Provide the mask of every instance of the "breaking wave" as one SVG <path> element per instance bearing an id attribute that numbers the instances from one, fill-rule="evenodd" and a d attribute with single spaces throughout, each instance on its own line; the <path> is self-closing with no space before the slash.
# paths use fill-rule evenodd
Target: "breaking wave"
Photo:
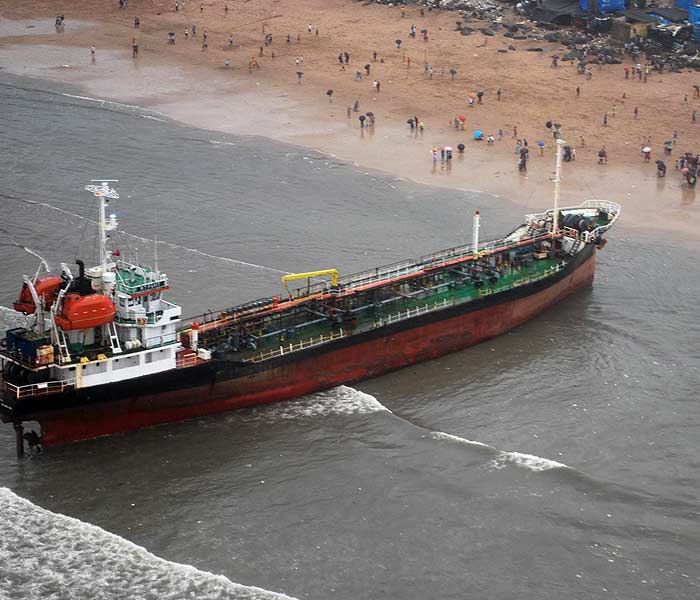
<path id="1" fill-rule="evenodd" d="M 548 470 L 561 468 L 570 469 L 568 465 L 553 460 L 519 452 L 507 451 L 500 450 L 484 443 L 470 440 L 442 432 L 431 432 L 431 437 L 436 440 L 444 440 L 487 449 L 496 454 L 489 463 L 489 467 L 496 469 L 500 469 L 512 465 L 525 468 L 535 472 L 539 472 Z"/>
<path id="2" fill-rule="evenodd" d="M 136 544 L 95 526 L 70 517 L 54 513 L 35 505 L 6 488 L 0 488 L 0 512 L 3 516 L 3 533 L 0 539 L 0 562 L 3 572 L 0 578 L 0 598 L 7 600 L 57 600 L 81 598 L 107 598 L 175 600 L 187 599 L 208 600 L 295 600 L 286 595 L 235 583 L 223 576 L 202 571 L 190 566 L 161 559 Z"/>
<path id="3" fill-rule="evenodd" d="M 334 415 L 354 415 L 381 412 L 392 413 L 373 396 L 348 386 L 343 385 L 336 388 L 306 396 L 297 400 L 286 401 L 250 410 L 245 418 L 286 419 L 313 418 Z"/>
<path id="4" fill-rule="evenodd" d="M 297 400 L 287 401 L 250 410 L 244 419 L 288 419 L 311 418 L 333 415 L 353 415 L 386 412 L 414 426 L 425 429 L 395 414 L 371 395 L 348 386 L 343 385 L 333 389 L 307 396 Z M 520 452 L 504 451 L 484 443 L 471 440 L 440 431 L 428 431 L 433 440 L 462 444 L 481 449 L 489 454 L 491 458 L 486 467 L 493 469 L 501 469 L 511 465 L 537 472 L 560 468 L 571 469 L 568 465 L 552 460 Z"/>

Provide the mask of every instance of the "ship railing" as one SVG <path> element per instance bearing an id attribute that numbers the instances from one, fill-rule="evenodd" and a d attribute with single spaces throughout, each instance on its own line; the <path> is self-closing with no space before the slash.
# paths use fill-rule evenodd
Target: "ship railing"
<path id="1" fill-rule="evenodd" d="M 17 385 L 4 381 L 4 388 L 19 400 L 24 398 L 44 395 L 57 394 L 75 386 L 75 379 L 68 379 L 70 380 L 53 381 L 23 385 Z"/>
<path id="2" fill-rule="evenodd" d="M 436 302 L 431 305 L 427 304 L 395 313 L 384 318 L 375 323 L 375 327 L 385 326 L 400 321 L 416 317 L 416 316 L 436 310 L 442 309 L 454 304 L 454 301 L 451 301 L 446 298 L 440 302 Z"/>
<path id="3" fill-rule="evenodd" d="M 492 287 L 488 287 L 479 289 L 479 296 L 487 296 L 495 294 L 514 288 L 529 284 L 549 277 L 563 269 L 565 265 L 561 263 L 558 264 L 547 267 L 544 271 L 537 273 L 523 276 L 517 279 L 512 280 L 504 285 Z"/>
<path id="4" fill-rule="evenodd" d="M 455 247 L 416 259 L 407 260 L 338 278 L 339 288 L 356 288 L 398 278 L 432 268 L 440 267 L 470 256 L 492 254 L 504 249 L 551 239 L 551 231 L 533 230 L 519 239 L 513 239 L 512 235 L 479 244 L 478 253 L 471 244 Z M 245 317 L 270 308 L 273 304 L 273 298 L 263 298 L 263 299 L 214 313 L 210 311 L 200 316 L 183 319 L 179 331 L 186 330 L 193 322 L 203 325 L 223 323 L 231 319 L 244 319 Z M 292 290 L 292 298 L 299 298 L 331 291 L 330 281 Z"/>
<path id="5" fill-rule="evenodd" d="M 328 335 L 320 335 L 316 337 L 309 338 L 296 343 L 292 343 L 267 351 L 258 353 L 246 361 L 249 362 L 259 362 L 305 349 L 323 344 L 344 337 L 345 333 L 342 328 L 337 332 L 332 332 Z"/>
<path id="6" fill-rule="evenodd" d="M 198 358 L 196 353 L 191 353 L 176 357 L 176 367 L 177 369 L 189 367 L 194 366 L 197 362 Z"/>
<path id="7" fill-rule="evenodd" d="M 406 261 L 339 278 L 339 285 L 352 288 L 366 285 L 381 281 L 385 281 L 423 270 L 442 266 L 456 260 L 479 254 L 491 254 L 518 244 L 507 237 L 479 244 L 478 251 L 471 244 L 457 247 L 427 255 L 419 259 Z M 551 233 L 547 231 L 534 231 L 520 242 L 529 244 L 551 238 Z M 328 283 L 319 284 L 299 290 L 300 295 L 314 294 L 329 290 Z"/>

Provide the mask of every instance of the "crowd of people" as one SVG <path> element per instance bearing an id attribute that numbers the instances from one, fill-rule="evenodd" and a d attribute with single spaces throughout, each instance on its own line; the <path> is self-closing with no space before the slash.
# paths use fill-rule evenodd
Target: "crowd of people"
<path id="1" fill-rule="evenodd" d="M 412 41 L 417 38 L 427 42 L 429 38 L 427 27 L 420 27 L 413 23 L 408 28 L 408 39 L 405 44 L 400 38 L 395 40 L 396 51 L 388 50 L 384 58 L 375 50 L 357 50 L 354 46 L 335 48 L 336 55 L 327 51 L 329 39 L 323 38 L 325 59 L 341 71 L 348 71 L 347 80 L 358 82 L 356 96 L 368 96 L 375 101 L 383 88 L 379 76 L 387 77 L 390 94 L 393 90 L 391 70 L 384 68 L 385 58 L 390 65 L 402 60 L 407 70 L 411 68 L 411 58 L 407 52 L 424 52 L 423 71 L 415 70 L 415 75 L 430 81 L 436 79 L 436 85 L 451 86 L 451 82 L 457 80 L 457 69 L 453 66 L 440 66 L 441 56 L 432 53 L 429 61 L 427 47 L 420 41 Z M 276 59 L 275 48 L 281 56 L 279 63 L 282 69 L 289 67 L 290 73 L 296 80 L 298 85 L 310 80 L 304 77 L 304 55 L 297 50 L 292 52 L 290 45 L 311 42 L 319 36 L 319 27 L 305 21 L 295 34 L 276 31 L 275 38 L 269 30 L 273 23 L 265 21 L 262 25 L 262 34 L 257 40 L 260 45 L 256 56 L 252 56 L 247 60 L 248 53 L 238 50 L 251 43 L 250 36 L 241 35 L 243 42 L 235 40 L 233 34 L 217 33 L 213 35 L 224 36 L 217 48 L 224 51 L 223 66 L 231 71 L 235 66 L 233 58 L 241 53 L 246 58 L 248 69 L 251 73 L 267 66 L 266 58 Z M 467 131 L 467 115 L 479 115 L 480 105 L 488 104 L 491 98 L 501 102 L 503 90 L 494 86 L 481 89 L 474 84 L 471 92 L 465 90 L 463 98 L 465 115 L 457 114 L 449 120 L 449 125 L 459 131 Z M 645 84 L 655 72 L 663 72 L 664 66 L 650 61 L 645 62 L 636 56 L 634 64 L 619 66 L 620 77 L 630 81 L 630 85 L 638 85 L 632 81 Z M 518 170 L 526 173 L 531 155 L 530 148 L 534 148 L 535 156 L 544 157 L 547 146 L 543 140 L 530 147 L 516 125 L 509 124 L 506 129 L 512 127 Z M 629 102 L 625 111 L 627 92 L 623 92 L 602 116 L 602 127 L 614 129 L 626 113 L 635 120 L 639 119 L 639 107 Z M 503 128 L 495 130 L 493 119 L 489 120 L 488 130 L 474 129 L 470 141 L 485 141 L 488 146 L 504 140 Z M 375 115 L 370 111 L 359 114 L 359 100 L 355 100 L 354 106 L 348 106 L 347 115 L 350 120 L 355 113 L 358 120 L 350 122 L 362 129 L 375 126 Z M 681 172 L 688 183 L 694 182 L 698 169 L 697 157 L 685 155 L 676 162 L 676 168 Z M 184 26 L 184 36 L 186 40 L 200 36 L 202 43 L 202 52 L 209 48 L 208 30 L 200 24 L 199 30 L 197 24 L 188 19 L 188 25 Z M 412 115 L 406 122 L 416 136 L 422 135 L 426 128 L 426 121 Z M 336 94 L 333 89 L 320 88 L 319 93 L 324 89 L 330 103 L 347 97 L 348 87 L 339 85 Z M 550 119 L 545 124 L 550 131 L 555 141 L 562 137 L 561 125 Z M 174 10 L 181 20 L 187 13 L 185 0 L 173 0 Z M 604 164 L 608 163 L 608 151 L 603 144 L 597 152 L 597 163 Z M 312 43 L 308 49 L 309 67 L 309 78 L 317 60 Z M 576 147 L 567 144 L 565 151 L 565 160 L 576 160 Z M 436 154 L 440 159 L 449 160 L 444 146 L 443 150 L 431 149 L 432 159 Z M 554 55 L 551 59 L 551 67 L 561 69 L 565 61 Z M 676 141 L 676 132 L 673 140 L 664 144 L 664 151 L 668 156 Z M 139 48 L 135 37 L 132 41 L 132 57 L 138 58 Z M 196 16 L 204 14 L 204 3 L 197 3 L 194 11 Z M 581 87 L 585 85 L 581 77 L 580 84 L 575 86 L 575 98 L 581 98 Z M 175 44 L 176 32 L 167 32 L 167 44 Z M 692 92 L 693 99 L 700 99 L 700 86 L 695 85 Z M 651 149 L 642 152 L 645 162 L 651 162 Z M 590 65 L 583 64 L 583 73 L 590 79 Z M 665 162 L 659 159 L 656 166 L 665 173 Z M 63 16 L 56 18 L 56 28 L 63 27 Z M 134 29 L 140 29 L 140 16 L 134 18 Z M 120 8 L 127 9 L 127 0 L 119 0 Z M 228 6 L 223 4 L 223 17 L 228 16 Z M 476 47 L 485 48 L 488 44 L 488 39 L 484 37 L 484 43 Z M 576 146 L 580 149 L 586 148 L 581 135 L 581 143 Z M 91 52 L 94 61 L 95 50 L 93 45 Z M 693 111 L 691 122 L 695 122 L 695 111 Z M 391 48 L 392 36 L 386 44 Z M 405 7 L 402 11 L 402 18 L 406 15 Z M 458 80 L 452 90 L 461 84 Z M 605 141 L 604 136 L 597 143 Z M 312 81 L 318 82 L 317 75 Z M 403 21 L 407 26 L 411 21 Z M 287 51 L 283 51 L 285 47 L 285 35 Z M 628 88 L 633 97 L 634 92 Z"/>

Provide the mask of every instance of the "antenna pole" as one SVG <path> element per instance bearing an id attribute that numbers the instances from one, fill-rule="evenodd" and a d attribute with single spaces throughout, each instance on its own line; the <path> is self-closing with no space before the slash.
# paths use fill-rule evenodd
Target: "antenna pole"
<path id="1" fill-rule="evenodd" d="M 107 240 L 107 232 L 116 229 L 117 224 L 114 215 L 110 215 L 110 223 L 107 222 L 106 213 L 106 206 L 110 199 L 118 199 L 119 195 L 115 190 L 109 187 L 108 183 L 119 181 L 117 180 L 107 180 L 102 179 L 91 181 L 96 182 L 100 182 L 100 186 L 92 184 L 85 186 L 85 190 L 91 192 L 95 197 L 99 198 L 99 224 L 100 250 L 100 262 L 105 272 L 108 268 L 108 259 L 109 253 L 106 246 Z"/>
<path id="2" fill-rule="evenodd" d="M 558 231 L 559 207 L 562 157 L 562 147 L 566 143 L 563 139 L 559 138 L 556 141 L 557 145 L 556 160 L 556 167 L 554 180 L 554 200 L 553 213 L 552 236 L 556 235 Z"/>
<path id="3" fill-rule="evenodd" d="M 105 203 L 104 195 L 100 194 L 99 197 L 99 225 L 100 247 L 100 263 L 105 270 L 106 268 L 106 226 Z"/>

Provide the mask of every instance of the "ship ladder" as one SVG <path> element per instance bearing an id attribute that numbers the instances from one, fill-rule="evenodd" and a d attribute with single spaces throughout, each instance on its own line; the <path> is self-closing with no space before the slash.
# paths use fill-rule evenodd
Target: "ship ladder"
<path id="1" fill-rule="evenodd" d="M 55 322 L 52 322 L 53 327 L 60 355 L 63 363 L 68 363 L 71 359 L 65 335 L 63 331 L 56 326 Z"/>
<path id="2" fill-rule="evenodd" d="M 118 354 L 122 352 L 117 332 L 116 323 L 112 322 L 107 325 L 107 331 L 109 335 L 111 348 L 113 354 Z"/>

